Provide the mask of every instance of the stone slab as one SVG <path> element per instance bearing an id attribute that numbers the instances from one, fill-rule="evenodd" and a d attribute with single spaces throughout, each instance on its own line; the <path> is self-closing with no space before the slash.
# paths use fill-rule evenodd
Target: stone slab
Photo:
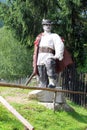
<path id="1" fill-rule="evenodd" d="M 55 92 L 53 92 L 42 90 L 35 90 L 28 93 L 30 94 L 28 95 L 29 99 L 36 99 L 40 102 L 46 102 L 50 103 L 54 101 L 55 94 L 54 96 Z M 56 94 L 56 98 L 55 102 L 58 103 L 65 103 L 66 102 L 65 99 L 64 94 L 60 92 L 57 92 Z M 60 90 L 63 88 L 59 87 L 56 87 L 56 89 Z"/>
<path id="2" fill-rule="evenodd" d="M 46 108 L 51 109 L 55 111 L 62 110 L 69 112 L 71 111 L 71 112 L 75 110 L 67 104 L 66 103 L 60 104 L 61 103 L 57 104 L 59 103 L 55 103 L 55 106 L 54 103 L 47 103 L 39 102 L 39 104 L 40 104 L 46 107 Z"/>

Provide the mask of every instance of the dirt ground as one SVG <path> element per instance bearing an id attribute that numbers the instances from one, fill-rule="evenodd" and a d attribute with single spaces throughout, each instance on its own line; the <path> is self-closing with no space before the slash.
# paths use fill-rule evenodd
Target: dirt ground
<path id="1" fill-rule="evenodd" d="M 0 96 L 4 97 L 6 100 L 7 101 L 10 103 L 19 103 L 23 104 L 24 102 L 24 104 L 29 102 L 28 97 L 29 90 L 27 90 L 16 88 L 7 88 L 1 89 L 0 87 Z"/>

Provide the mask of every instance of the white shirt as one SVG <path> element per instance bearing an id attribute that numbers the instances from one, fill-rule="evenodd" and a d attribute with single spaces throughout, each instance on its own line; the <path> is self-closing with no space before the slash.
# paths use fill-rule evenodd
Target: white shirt
<path id="1" fill-rule="evenodd" d="M 51 53 L 38 53 L 38 56 L 37 65 L 41 65 L 46 63 L 44 62 L 46 62 L 48 58 L 55 57 L 55 58 L 60 60 L 60 62 L 63 58 L 64 49 L 64 45 L 59 35 L 55 33 L 43 33 L 45 34 L 41 36 L 41 40 L 39 44 L 39 47 L 48 47 L 54 50 L 55 50 L 55 55 Z"/>

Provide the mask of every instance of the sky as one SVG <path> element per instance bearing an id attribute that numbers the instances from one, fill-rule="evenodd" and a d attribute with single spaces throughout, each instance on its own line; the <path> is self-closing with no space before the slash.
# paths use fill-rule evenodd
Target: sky
<path id="1" fill-rule="evenodd" d="M 6 2 L 6 0 L 0 0 L 0 2 Z"/>

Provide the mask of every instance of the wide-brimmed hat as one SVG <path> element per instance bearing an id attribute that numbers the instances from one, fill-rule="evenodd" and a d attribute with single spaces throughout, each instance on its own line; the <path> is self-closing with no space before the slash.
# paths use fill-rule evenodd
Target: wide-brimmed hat
<path id="1" fill-rule="evenodd" d="M 46 24 L 52 25 L 53 23 L 51 20 L 47 19 L 43 19 L 42 21 L 42 25 L 48 25 Z"/>

